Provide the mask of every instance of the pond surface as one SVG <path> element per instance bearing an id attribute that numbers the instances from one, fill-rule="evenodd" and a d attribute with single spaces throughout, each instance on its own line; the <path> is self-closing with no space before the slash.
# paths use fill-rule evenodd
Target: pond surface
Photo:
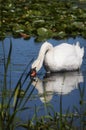
<path id="1" fill-rule="evenodd" d="M 63 42 L 67 42 L 70 44 L 76 43 L 77 40 L 78 42 L 79 40 L 81 48 L 83 45 L 85 49 L 85 53 L 83 62 L 80 71 L 71 72 L 67 72 L 59 73 L 52 74 L 46 77 L 45 75 L 45 71 L 43 67 L 42 68 L 39 72 L 37 76 L 35 81 L 33 81 L 29 90 L 28 95 L 32 90 L 34 87 L 34 90 L 31 96 L 26 105 L 30 107 L 31 108 L 27 110 L 22 113 L 22 115 L 20 115 L 21 120 L 25 121 L 32 118 L 34 116 L 34 112 L 37 107 L 37 113 L 38 117 L 45 115 L 49 112 L 53 115 L 53 111 L 58 112 L 60 112 L 62 106 L 62 113 L 65 114 L 69 108 L 69 112 L 73 112 L 74 105 L 75 106 L 82 112 L 86 110 L 86 64 L 86 40 L 80 37 L 76 37 L 75 39 L 71 38 L 70 38 L 66 40 L 57 40 L 49 39 L 48 41 L 53 44 L 53 46 L 57 45 Z M 7 77 L 7 87 L 10 88 L 10 83 L 12 91 L 15 87 L 20 76 L 28 64 L 27 74 L 29 72 L 31 65 L 32 62 L 30 61 L 36 59 L 37 56 L 40 48 L 42 44 L 42 41 L 41 43 L 37 43 L 35 42 L 33 37 L 28 40 L 18 39 L 13 39 L 12 37 L 12 48 L 11 63 Z M 3 76 L 4 78 L 3 71 L 3 53 L 2 44 L 0 41 L 0 85 L 2 88 L 3 84 Z M 7 38 L 4 40 L 4 44 L 5 54 L 7 56 L 9 48 L 9 44 L 10 42 L 9 38 Z M 81 97 L 80 92 L 83 91 L 83 101 L 85 102 L 84 105 L 81 105 Z M 30 80 L 29 76 L 27 82 L 23 87 L 23 91 L 26 87 L 26 85 Z M 78 124 L 78 121 L 76 121 L 76 124 Z M 0 98 L 2 98 L 1 95 Z"/>

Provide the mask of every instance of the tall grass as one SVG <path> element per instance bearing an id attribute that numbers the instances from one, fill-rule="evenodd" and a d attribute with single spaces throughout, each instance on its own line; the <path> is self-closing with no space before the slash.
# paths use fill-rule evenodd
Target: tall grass
<path id="1" fill-rule="evenodd" d="M 28 120 L 28 123 L 23 124 L 23 123 L 19 125 L 22 127 L 26 129 L 26 130 L 30 130 L 28 129 L 33 130 L 77 130 L 77 129 L 81 130 L 85 130 L 86 128 L 86 110 L 85 108 L 84 110 L 82 109 L 84 104 L 86 109 L 86 107 L 86 102 L 80 103 L 80 107 L 78 109 L 75 105 L 73 108 L 72 112 L 71 113 L 70 108 L 67 109 L 64 115 L 63 112 L 63 105 L 62 107 L 63 101 L 63 95 L 60 95 L 60 102 L 59 104 L 60 112 L 56 112 L 51 104 L 45 102 L 45 105 L 44 106 L 48 108 L 45 108 L 45 111 L 47 111 L 47 114 L 44 116 L 39 117 L 37 116 L 39 112 L 40 108 L 39 108 L 35 106 L 34 115 L 32 119 L 33 120 Z M 84 86 L 81 90 L 81 88 L 79 85 L 80 100 L 82 99 L 82 95 L 85 96 L 81 93 L 83 93 Z M 78 125 L 76 125 L 76 123 L 78 120 Z M 51 110 L 52 112 L 49 111 Z M 52 113 L 54 114 L 51 114 Z"/>
<path id="2" fill-rule="evenodd" d="M 12 47 L 12 41 L 10 38 L 10 43 L 9 43 L 10 45 L 7 58 L 6 57 L 4 43 L 4 41 L 2 41 L 3 54 L 4 60 L 3 64 L 4 68 L 4 70 L 3 74 L 4 72 L 3 76 L 4 74 L 3 85 L 1 91 L 1 95 L 0 110 L 0 129 L 3 130 L 1 129 L 5 130 L 10 129 L 8 130 L 13 130 L 17 127 L 17 123 L 14 124 L 15 120 L 16 120 L 16 116 L 18 112 L 22 112 L 24 110 L 28 109 L 28 107 L 25 107 L 26 104 L 31 95 L 34 90 L 34 87 L 32 90 L 29 95 L 25 98 L 26 94 L 27 94 L 29 89 L 32 82 L 32 80 L 30 80 L 30 81 L 27 85 L 25 91 L 23 93 L 22 98 L 20 98 L 22 90 L 23 85 L 24 85 L 27 80 L 29 75 L 28 73 L 26 74 L 25 74 L 27 70 L 29 63 L 23 72 L 18 80 L 16 85 L 15 86 L 14 90 L 11 92 L 10 93 L 8 97 L 7 96 L 8 89 L 7 84 L 7 76 L 9 69 L 9 68 L 11 64 Z"/>

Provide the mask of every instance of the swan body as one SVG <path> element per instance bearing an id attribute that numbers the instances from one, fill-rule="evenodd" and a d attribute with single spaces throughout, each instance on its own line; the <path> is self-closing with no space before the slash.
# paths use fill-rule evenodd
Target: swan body
<path id="1" fill-rule="evenodd" d="M 71 45 L 67 43 L 63 43 L 57 46 L 53 47 L 52 44 L 51 44 L 47 42 L 45 42 L 41 47 L 41 48 L 39 52 L 38 58 L 34 61 L 32 65 L 32 69 L 35 68 L 37 72 L 41 69 L 41 68 L 44 63 L 44 66 L 47 72 L 51 72 L 64 71 L 69 71 L 76 70 L 80 68 L 82 63 L 84 52 L 84 48 L 80 48 L 79 42 L 78 42 L 75 44 Z"/>

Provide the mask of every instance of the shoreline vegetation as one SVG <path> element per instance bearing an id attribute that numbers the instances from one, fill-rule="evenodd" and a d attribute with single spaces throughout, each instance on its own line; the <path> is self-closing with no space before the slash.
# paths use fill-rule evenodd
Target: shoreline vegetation
<path id="1" fill-rule="evenodd" d="M 51 1 L 45 0 L 22 0 L 16 0 L 14 1 L 10 0 L 6 0 L 4 3 L 3 0 L 0 0 L 0 5 L 1 3 L 0 10 L 0 39 L 3 39 L 8 36 L 12 36 L 16 38 L 23 37 L 24 39 L 28 39 L 32 36 L 34 36 L 37 41 L 42 41 L 51 38 L 59 39 L 63 39 L 68 37 L 72 37 L 81 36 L 84 38 L 86 38 L 86 4 L 85 0 L 83 1 L 79 0 L 73 1 L 75 0 L 55 0 Z"/>

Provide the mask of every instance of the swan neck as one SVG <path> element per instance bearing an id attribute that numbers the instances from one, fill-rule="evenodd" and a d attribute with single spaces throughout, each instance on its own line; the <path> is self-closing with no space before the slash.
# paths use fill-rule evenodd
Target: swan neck
<path id="1" fill-rule="evenodd" d="M 37 59 L 39 62 L 39 71 L 40 69 L 41 68 L 43 64 L 44 58 L 47 52 L 53 48 L 53 47 L 50 43 L 46 43 L 46 41 L 42 46 L 39 52 L 38 58 Z"/>

